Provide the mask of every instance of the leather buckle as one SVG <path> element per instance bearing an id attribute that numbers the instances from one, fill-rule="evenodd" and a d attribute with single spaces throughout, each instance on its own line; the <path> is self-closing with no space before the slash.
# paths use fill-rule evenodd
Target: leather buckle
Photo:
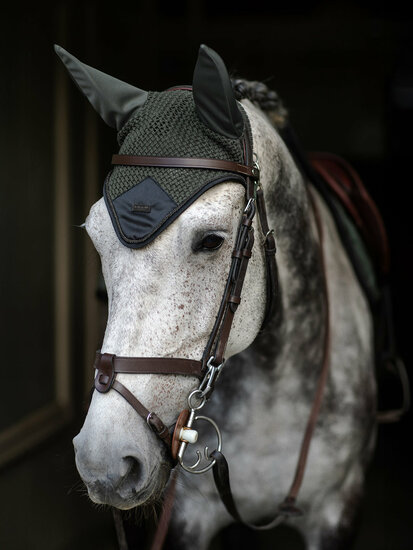
<path id="1" fill-rule="evenodd" d="M 111 388 L 113 384 L 116 374 L 114 368 L 114 360 L 116 356 L 112 354 L 105 353 L 100 356 L 100 360 L 96 366 L 98 372 L 97 373 L 95 378 L 94 383 L 96 390 L 102 393 L 107 393 Z"/>
<path id="2" fill-rule="evenodd" d="M 162 437 L 162 435 L 167 429 L 166 427 L 159 418 L 154 412 L 149 412 L 146 419 L 148 426 L 158 435 Z"/>

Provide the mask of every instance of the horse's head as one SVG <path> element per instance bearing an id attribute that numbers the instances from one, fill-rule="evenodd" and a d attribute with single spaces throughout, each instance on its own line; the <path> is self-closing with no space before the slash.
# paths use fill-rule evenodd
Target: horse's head
<path id="1" fill-rule="evenodd" d="M 100 256 L 109 300 L 108 322 L 101 353 L 127 357 L 185 358 L 199 361 L 204 357 L 223 297 L 242 216 L 246 205 L 246 177 L 224 170 L 200 168 L 116 165 L 105 181 L 104 196 L 92 208 L 86 222 L 86 228 Z M 194 73 L 193 90 L 187 87 L 159 93 L 148 93 L 121 82 L 81 63 L 61 48 L 56 48 L 76 82 L 107 123 L 117 128 L 121 155 L 206 158 L 252 165 L 252 138 L 246 114 L 234 99 L 228 75 L 220 58 L 206 47 L 202 47 Z M 92 500 L 125 509 L 157 500 L 167 480 L 172 464 L 169 450 L 123 397 L 117 391 L 95 392 L 83 428 L 74 440 L 77 467 Z M 116 378 L 150 411 L 154 411 L 167 427 L 173 426 L 180 412 L 187 407 L 187 396 L 200 384 L 195 376 L 172 374 L 120 374 Z M 253 342 L 262 324 L 265 308 L 265 279 L 264 254 L 261 246 L 255 245 L 246 275 L 241 303 L 234 318 L 225 353 L 227 358 L 243 350 Z M 255 239 L 264 241 L 260 233 Z"/>

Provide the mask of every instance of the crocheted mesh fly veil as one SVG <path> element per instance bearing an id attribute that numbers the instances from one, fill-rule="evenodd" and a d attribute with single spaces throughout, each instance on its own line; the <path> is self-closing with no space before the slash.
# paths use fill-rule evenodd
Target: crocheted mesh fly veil
<path id="1" fill-rule="evenodd" d="M 119 155 L 215 159 L 243 164 L 249 163 L 246 142 L 251 145 L 251 133 L 247 118 L 240 104 L 235 100 L 227 71 L 223 62 L 216 52 L 205 46 L 201 46 L 193 77 L 193 87 L 178 87 L 162 92 L 146 92 L 116 79 L 82 63 L 59 46 L 54 47 L 75 82 L 107 124 L 118 129 Z M 133 166 L 115 165 L 105 180 L 103 194 L 116 233 L 123 244 L 131 248 L 138 248 L 149 243 L 205 191 L 218 183 L 229 180 L 246 184 L 244 176 L 224 170 L 215 170 L 203 168 L 179 168 L 152 166 Z"/>

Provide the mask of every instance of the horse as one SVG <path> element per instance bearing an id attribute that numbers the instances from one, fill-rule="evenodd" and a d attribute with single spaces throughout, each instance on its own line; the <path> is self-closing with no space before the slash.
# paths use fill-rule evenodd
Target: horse
<path id="1" fill-rule="evenodd" d="M 347 549 L 363 492 L 365 470 L 374 449 L 376 434 L 376 386 L 374 372 L 373 323 L 369 306 L 324 199 L 304 177 L 279 133 L 281 121 L 287 116 L 281 105 L 272 115 L 247 98 L 235 101 L 223 63 L 219 65 L 219 76 L 229 108 L 242 111 L 250 131 L 268 218 L 276 243 L 277 288 L 274 312 L 263 326 L 268 296 L 264 235 L 256 216 L 252 222 L 256 238 L 225 352 L 226 361 L 210 399 L 206 400 L 204 411 L 219 424 L 226 456 L 231 466 L 231 486 L 241 516 L 252 523 L 272 516 L 290 487 L 325 355 L 328 338 L 328 372 L 298 501 L 302 515 L 286 519 L 302 535 L 309 550 Z M 227 173 L 226 179 L 207 188 L 149 242 L 137 247 L 124 245 L 107 196 L 94 203 L 84 225 L 100 257 L 108 296 L 108 318 L 101 353 L 107 357 L 176 358 L 198 360 L 202 357 L 220 306 L 236 240 L 239 221 L 245 211 L 245 189 L 239 179 Z M 124 510 L 149 507 L 161 500 L 174 466 L 168 449 L 118 391 L 94 392 L 82 429 L 74 439 L 76 466 L 92 501 Z M 181 470 L 169 526 L 169 536 L 177 547 L 207 549 L 213 537 L 233 521 L 216 492 L 211 474 L 196 476 Z M 146 93 L 86 65 L 58 46 L 56 50 L 76 82 L 105 121 L 120 130 L 122 144 L 132 132 L 130 122 L 148 100 Z M 180 412 L 187 407 L 188 395 L 199 387 L 197 378 L 191 375 L 120 372 L 116 377 L 148 410 L 156 412 L 167 427 L 174 425 Z M 210 75 L 205 81 L 205 100 L 213 106 L 199 123 L 212 127 L 221 105 L 217 103 L 221 91 L 213 92 Z M 194 86 L 158 93 L 163 98 L 193 96 L 199 113 L 199 67 L 194 72 Z M 198 60 L 207 54 L 217 62 L 218 54 L 202 46 Z M 142 132 L 143 151 L 152 153 Z M 203 170 L 193 170 L 190 178 L 199 178 Z"/>

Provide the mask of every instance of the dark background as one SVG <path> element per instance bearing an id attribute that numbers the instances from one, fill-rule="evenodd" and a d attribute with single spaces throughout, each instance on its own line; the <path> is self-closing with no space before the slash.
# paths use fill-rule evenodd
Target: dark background
<path id="1" fill-rule="evenodd" d="M 392 284 L 398 344 L 408 368 L 412 363 L 410 311 L 412 271 L 411 192 L 411 127 L 413 116 L 413 22 L 400 2 L 291 0 L 286 2 L 196 0 L 170 1 L 60 2 L 10 5 L 3 11 L 0 55 L 2 112 L 0 134 L 3 255 L 1 263 L 1 336 L 3 392 L 1 398 L 0 428 L 6 427 L 49 399 L 53 391 L 53 239 L 51 218 L 54 206 L 53 155 L 54 124 L 52 89 L 58 61 L 51 47 L 56 41 L 85 62 L 143 89 L 160 90 L 175 84 L 190 83 L 198 48 L 203 41 L 220 53 L 233 75 L 266 82 L 280 94 L 290 114 L 291 120 L 306 150 L 327 150 L 343 156 L 357 169 L 381 211 L 388 230 L 392 253 Z M 83 280 L 84 266 L 95 260 L 84 250 L 85 235 L 73 225 L 82 223 L 93 201 L 98 199 L 111 154 L 116 151 L 115 134 L 98 119 L 96 143 L 90 144 L 85 129 L 89 106 L 70 82 L 69 91 L 69 169 L 70 277 L 70 341 L 72 421 L 65 428 L 0 470 L 0 547 L 5 550 L 91 548 L 115 548 L 113 528 L 108 510 L 98 510 L 85 498 L 74 467 L 71 440 L 82 422 L 86 388 L 84 354 L 86 325 L 82 305 L 90 291 Z M 366 492 L 355 549 L 413 550 L 413 529 L 411 517 L 412 484 L 410 438 L 412 419 L 411 413 L 398 424 L 380 427 L 376 454 L 368 474 Z M 233 529 L 216 542 L 217 549 L 255 544 L 257 548 L 303 549 L 299 537 L 286 528 L 260 536 Z M 92 145 L 97 147 L 99 181 L 85 201 L 85 172 L 82 168 Z M 383 401 L 390 406 L 397 403 L 398 386 L 389 379 Z M 12 386 L 20 391 L 9 391 L 4 384 L 9 379 Z M 34 359 L 27 361 L 28 351 L 35 349 Z"/>

